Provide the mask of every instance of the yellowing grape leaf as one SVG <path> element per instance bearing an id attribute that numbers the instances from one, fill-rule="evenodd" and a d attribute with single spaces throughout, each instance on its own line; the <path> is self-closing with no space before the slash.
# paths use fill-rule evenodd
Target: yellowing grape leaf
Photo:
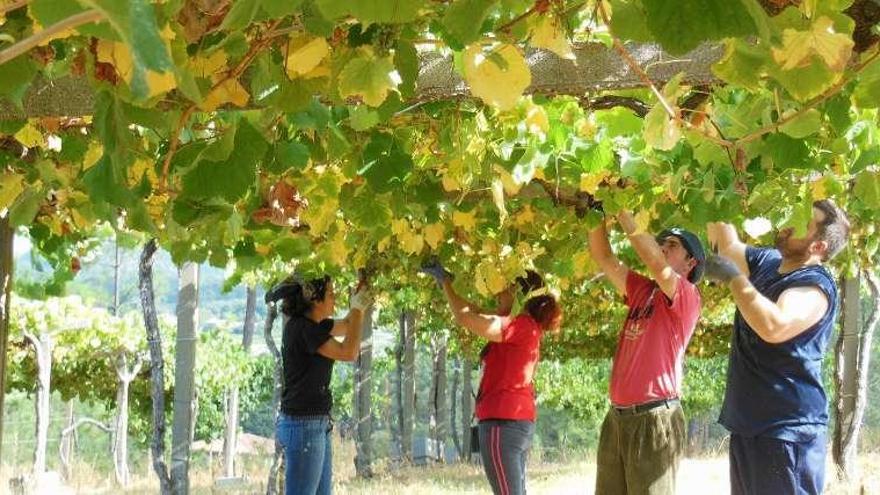
<path id="1" fill-rule="evenodd" d="M 546 134 L 549 129 L 549 120 L 545 109 L 539 105 L 535 105 L 528 109 L 526 120 L 525 121 L 528 131 L 534 134 Z"/>
<path id="2" fill-rule="evenodd" d="M 419 254 L 424 247 L 424 241 L 423 236 L 417 233 L 411 231 L 404 235 L 399 237 L 398 238 L 402 250 L 407 253 L 412 254 Z"/>
<path id="3" fill-rule="evenodd" d="M 782 65 L 782 70 L 788 70 L 809 65 L 813 55 L 819 56 L 830 69 L 838 72 L 844 69 L 851 55 L 854 43 L 850 36 L 835 32 L 832 20 L 826 16 L 822 16 L 815 20 L 809 31 L 799 31 L 792 29 L 784 29 L 783 34 L 783 43 L 781 48 L 773 48 L 773 56 L 776 62 Z"/>
<path id="4" fill-rule="evenodd" d="M 89 145 L 82 162 L 84 171 L 94 166 L 103 155 L 104 150 L 103 145 L 99 144 L 95 141 L 90 141 Z"/>
<path id="5" fill-rule="evenodd" d="M 634 220 L 636 225 L 636 233 L 643 233 L 647 232 L 651 219 L 651 212 L 648 210 L 641 210 L 634 216 Z"/>
<path id="6" fill-rule="evenodd" d="M 382 252 L 386 251 L 390 244 L 391 240 L 391 236 L 386 236 L 378 242 L 377 247 L 378 252 L 382 253 Z"/>
<path id="7" fill-rule="evenodd" d="M 219 48 L 206 57 L 200 53 L 190 60 L 190 68 L 196 77 L 205 78 L 214 81 L 218 80 L 227 69 L 227 53 Z"/>
<path id="8" fill-rule="evenodd" d="M 23 182 L 24 176 L 18 174 L 6 173 L 0 177 L 0 210 L 7 209 L 18 197 L 24 189 L 24 185 Z"/>
<path id="9" fill-rule="evenodd" d="M 307 75 L 319 66 L 329 53 L 331 48 L 323 37 L 310 38 L 306 36 L 291 39 L 288 45 L 288 54 L 286 62 L 286 70 L 289 77 L 294 78 Z"/>
<path id="10" fill-rule="evenodd" d="M 334 197 L 318 199 L 310 198 L 310 202 L 309 207 L 304 210 L 301 215 L 303 222 L 309 226 L 309 232 L 312 237 L 318 237 L 324 234 L 335 221 L 338 209 L 338 200 Z"/>
<path id="11" fill-rule="evenodd" d="M 499 45 L 489 51 L 484 51 L 481 43 L 476 43 L 467 47 L 463 55 L 463 75 L 470 88 L 472 94 L 483 100 L 486 104 L 494 106 L 502 110 L 508 110 L 514 107 L 524 91 L 531 82 L 531 75 L 530 70 L 520 50 L 515 46 L 508 44 Z"/>
<path id="12" fill-rule="evenodd" d="M 585 249 L 578 252 L 573 256 L 574 274 L 576 278 L 581 279 L 596 272 L 597 270 L 597 266 L 593 260 L 588 250 Z"/>
<path id="13" fill-rule="evenodd" d="M 423 236 L 428 245 L 434 250 L 438 248 L 444 239 L 445 229 L 442 223 L 433 223 L 425 226 L 423 230 Z"/>
<path id="14" fill-rule="evenodd" d="M 492 181 L 491 190 L 493 201 L 499 212 L 499 220 L 502 226 L 508 216 L 508 214 L 505 203 L 504 188 L 502 181 L 498 177 Z"/>
<path id="15" fill-rule="evenodd" d="M 649 112 L 645 118 L 644 131 L 643 133 L 646 143 L 653 148 L 667 151 L 673 148 L 678 142 L 681 136 L 681 131 L 678 125 L 668 114 L 661 103 L 657 103 Z"/>
<path id="16" fill-rule="evenodd" d="M 96 52 L 98 61 L 112 64 L 118 73 L 130 86 L 135 75 L 135 70 L 131 50 L 127 44 L 102 39 L 98 41 Z M 176 78 L 172 72 L 160 72 L 146 70 L 146 79 L 149 91 L 147 96 L 151 98 L 165 93 L 177 87 Z"/>
<path id="17" fill-rule="evenodd" d="M 445 172 L 441 180 L 444 191 L 456 191 L 461 189 L 461 186 L 457 179 L 450 174 Z"/>
<path id="18" fill-rule="evenodd" d="M 579 187 L 580 191 L 593 195 L 596 193 L 602 181 L 606 179 L 608 175 L 607 172 L 601 172 L 597 173 L 582 173 L 580 177 L 580 182 Z"/>
<path id="19" fill-rule="evenodd" d="M 513 196 L 517 194 L 523 185 L 514 178 L 512 174 L 498 164 L 493 167 L 503 185 L 504 191 L 507 195 Z"/>
<path id="20" fill-rule="evenodd" d="M 29 123 L 16 132 L 14 136 L 17 141 L 28 148 L 42 147 L 44 145 L 45 141 L 42 134 L 39 129 L 36 128 L 34 124 L 29 122 Z"/>
<path id="21" fill-rule="evenodd" d="M 128 169 L 128 185 L 131 187 L 138 185 L 142 180 L 145 174 L 150 182 L 154 184 L 158 184 L 158 179 L 155 172 L 154 164 L 149 160 L 142 158 L 137 158 Z"/>
<path id="22" fill-rule="evenodd" d="M 457 210 L 453 212 L 453 224 L 458 227 L 460 227 L 467 232 L 473 231 L 476 227 L 476 211 L 467 212 L 457 211 Z"/>
<path id="23" fill-rule="evenodd" d="M 344 226 L 338 223 L 336 232 L 329 243 L 329 248 L 330 260 L 338 266 L 343 266 L 346 264 L 348 256 L 348 249 L 345 242 L 345 237 Z"/>
<path id="24" fill-rule="evenodd" d="M 557 17 L 544 15 L 545 16 L 539 16 L 536 24 L 533 29 L 529 43 L 533 47 L 546 49 L 553 52 L 563 59 L 574 60 L 577 58 L 572 51 L 571 45 L 566 36 L 566 31 Z"/>
<path id="25" fill-rule="evenodd" d="M 828 198 L 829 195 L 827 189 L 828 181 L 828 177 L 823 177 L 811 183 L 812 200 L 817 201 L 822 200 Z"/>
<path id="26" fill-rule="evenodd" d="M 536 217 L 530 205 L 527 205 L 520 210 L 513 218 L 513 223 L 518 227 L 522 227 L 529 228 L 535 220 Z"/>
<path id="27" fill-rule="evenodd" d="M 491 259 L 487 259 L 480 262 L 475 269 L 475 287 L 479 293 L 485 296 L 491 296 L 499 293 L 506 289 L 507 285 L 507 281 L 499 269 L 495 261 Z"/>
<path id="28" fill-rule="evenodd" d="M 199 107 L 204 111 L 210 112 L 215 110 L 221 106 L 228 103 L 240 107 L 246 106 L 250 98 L 250 96 L 243 86 L 235 79 L 228 79 L 211 91 L 205 98 Z"/>
<path id="29" fill-rule="evenodd" d="M 381 105 L 385 100 L 389 92 L 395 89 L 397 84 L 391 74 L 396 70 L 391 56 L 379 57 L 370 49 L 365 48 L 360 51 L 359 55 L 349 61 L 340 73 L 338 87 L 341 97 L 360 97 L 364 103 L 375 107 Z"/>

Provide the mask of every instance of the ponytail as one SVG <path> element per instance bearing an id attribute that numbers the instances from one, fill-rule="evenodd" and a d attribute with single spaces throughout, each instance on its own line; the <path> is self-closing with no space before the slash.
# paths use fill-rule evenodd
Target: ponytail
<path id="1" fill-rule="evenodd" d="M 305 281 L 295 277 L 290 277 L 269 291 L 266 296 L 266 303 L 281 301 L 281 312 L 288 317 L 304 316 L 314 307 L 316 303 L 324 299 L 331 279 L 326 276 L 321 278 Z"/>
<path id="2" fill-rule="evenodd" d="M 536 321 L 543 331 L 549 330 L 552 328 L 554 321 L 558 319 L 561 315 L 561 307 L 552 295 L 540 295 L 530 298 L 525 304 L 525 311 Z"/>

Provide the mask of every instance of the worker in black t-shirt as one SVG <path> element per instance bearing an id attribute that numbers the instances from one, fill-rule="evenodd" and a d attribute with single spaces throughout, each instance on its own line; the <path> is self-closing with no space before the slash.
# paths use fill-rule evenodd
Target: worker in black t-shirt
<path id="1" fill-rule="evenodd" d="M 331 469 L 330 412 L 332 404 L 330 381 L 334 361 L 354 361 L 358 356 L 361 337 L 363 314 L 372 303 L 370 293 L 363 283 L 350 298 L 350 311 L 344 319 L 333 320 L 335 297 L 332 282 L 328 277 L 307 281 L 291 279 L 272 289 L 266 296 L 267 301 L 281 301 L 281 311 L 289 318 L 284 327 L 282 346 L 283 376 L 281 404 L 276 433 L 278 440 L 285 450 L 286 468 L 285 494 L 323 495 L 331 493 Z M 342 337 L 341 342 L 333 337 Z"/>

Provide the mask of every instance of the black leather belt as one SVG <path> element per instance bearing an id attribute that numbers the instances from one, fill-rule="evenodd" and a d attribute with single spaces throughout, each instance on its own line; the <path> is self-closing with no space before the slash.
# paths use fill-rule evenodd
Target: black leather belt
<path id="1" fill-rule="evenodd" d="M 618 414 L 629 415 L 633 415 L 649 411 L 661 407 L 673 408 L 675 406 L 679 405 L 680 401 L 679 399 L 666 399 L 629 406 L 613 406 Z"/>

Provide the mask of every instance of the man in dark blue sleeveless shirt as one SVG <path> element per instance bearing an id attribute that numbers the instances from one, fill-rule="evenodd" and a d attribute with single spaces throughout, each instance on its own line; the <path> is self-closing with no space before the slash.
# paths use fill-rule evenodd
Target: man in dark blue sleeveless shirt
<path id="1" fill-rule="evenodd" d="M 709 224 L 707 237 L 720 255 L 707 260 L 706 277 L 729 285 L 737 308 L 730 350 L 726 390 L 719 422 L 731 432 L 729 459 L 732 494 L 817 494 L 823 491 L 826 448 L 827 400 L 822 381 L 821 365 L 838 309 L 838 295 L 834 278 L 823 265 L 842 250 L 848 240 L 849 224 L 844 212 L 828 199 L 813 203 L 813 218 L 804 237 L 797 238 L 793 228 L 781 230 L 776 239 L 776 249 L 753 248 L 742 243 L 732 225 L 720 223 Z"/>

